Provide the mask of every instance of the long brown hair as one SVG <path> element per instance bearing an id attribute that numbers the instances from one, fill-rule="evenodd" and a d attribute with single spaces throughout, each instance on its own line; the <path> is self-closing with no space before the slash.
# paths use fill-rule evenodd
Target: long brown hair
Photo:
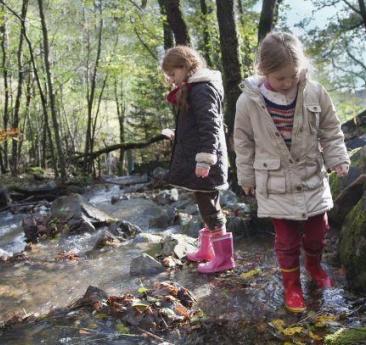
<path id="1" fill-rule="evenodd" d="M 264 75 L 275 72 L 291 64 L 298 69 L 299 73 L 300 72 L 308 68 L 309 63 L 304 53 L 303 46 L 297 37 L 289 33 L 283 32 L 269 32 L 262 41 L 257 57 L 256 68 L 257 73 Z"/>
<path id="2" fill-rule="evenodd" d="M 187 71 L 186 80 L 196 71 L 201 68 L 206 67 L 206 63 L 205 61 L 198 52 L 190 47 L 182 45 L 177 46 L 167 50 L 163 59 L 161 65 L 162 70 L 166 73 L 172 72 L 174 68 L 183 68 Z M 177 102 L 178 108 L 184 110 L 184 111 L 188 109 L 187 99 L 188 95 L 188 87 L 186 83 L 183 83 L 177 93 Z"/>

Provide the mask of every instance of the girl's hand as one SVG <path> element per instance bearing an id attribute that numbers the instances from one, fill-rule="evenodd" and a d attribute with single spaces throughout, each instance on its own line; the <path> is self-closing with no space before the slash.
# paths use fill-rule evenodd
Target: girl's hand
<path id="1" fill-rule="evenodd" d="M 209 175 L 210 167 L 207 167 L 197 166 L 195 170 L 195 173 L 197 177 L 205 178 Z"/>
<path id="2" fill-rule="evenodd" d="M 250 196 L 254 196 L 255 194 L 255 187 L 251 186 L 249 187 L 245 187 L 243 186 L 242 188 L 245 194 L 245 195 Z"/>
<path id="3" fill-rule="evenodd" d="M 332 168 L 331 170 L 335 171 L 338 177 L 339 176 L 346 176 L 348 173 L 349 169 L 349 165 L 344 163 L 339 165 L 338 165 Z"/>
<path id="4" fill-rule="evenodd" d="M 171 140 L 173 140 L 175 135 L 175 131 L 171 129 L 167 128 L 165 130 L 164 128 L 161 132 L 161 134 L 165 136 Z"/>

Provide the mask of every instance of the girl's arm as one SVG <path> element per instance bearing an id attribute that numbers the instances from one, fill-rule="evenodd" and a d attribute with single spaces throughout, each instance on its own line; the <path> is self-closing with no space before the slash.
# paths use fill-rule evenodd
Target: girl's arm
<path id="1" fill-rule="evenodd" d="M 194 87 L 191 93 L 191 104 L 192 110 L 196 117 L 199 135 L 199 149 L 196 158 L 197 166 L 203 168 L 208 168 L 217 163 L 217 151 L 219 146 L 220 134 L 220 130 L 223 122 L 222 115 L 220 112 L 220 102 L 221 102 L 219 94 L 215 88 L 208 84 L 202 84 Z"/>
<path id="2" fill-rule="evenodd" d="M 244 191 L 248 191 L 249 193 L 253 193 L 255 185 L 255 177 L 253 165 L 255 153 L 255 144 L 253 130 L 246 104 L 248 101 L 243 93 L 239 98 L 236 105 L 236 111 L 234 127 L 234 146 L 236 154 L 236 160 L 238 183 L 243 187 Z"/>
<path id="3" fill-rule="evenodd" d="M 343 164 L 349 165 L 350 161 L 344 141 L 344 135 L 341 129 L 341 125 L 330 97 L 324 88 L 321 86 L 320 97 L 321 112 L 319 122 L 319 137 L 326 168 L 329 169 L 335 170 L 335 168 Z"/>

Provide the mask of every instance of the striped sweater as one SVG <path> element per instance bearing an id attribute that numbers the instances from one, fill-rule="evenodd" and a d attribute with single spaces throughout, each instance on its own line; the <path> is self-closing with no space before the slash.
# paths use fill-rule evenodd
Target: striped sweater
<path id="1" fill-rule="evenodd" d="M 267 89 L 265 85 L 261 85 L 260 89 L 266 105 L 267 109 L 271 116 L 277 129 L 281 135 L 285 142 L 289 150 L 291 146 L 292 131 L 295 109 L 296 105 L 297 91 L 296 89 L 292 94 L 287 97 L 274 91 Z"/>

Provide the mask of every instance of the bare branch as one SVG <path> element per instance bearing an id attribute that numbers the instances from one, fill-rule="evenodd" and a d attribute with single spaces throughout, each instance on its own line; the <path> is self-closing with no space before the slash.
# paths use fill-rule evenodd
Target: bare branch
<path id="1" fill-rule="evenodd" d="M 361 11 L 355 7 L 350 3 L 349 2 L 348 0 L 341 0 L 348 6 L 350 6 L 348 7 L 352 9 L 352 10 L 360 15 L 361 15 Z"/>

